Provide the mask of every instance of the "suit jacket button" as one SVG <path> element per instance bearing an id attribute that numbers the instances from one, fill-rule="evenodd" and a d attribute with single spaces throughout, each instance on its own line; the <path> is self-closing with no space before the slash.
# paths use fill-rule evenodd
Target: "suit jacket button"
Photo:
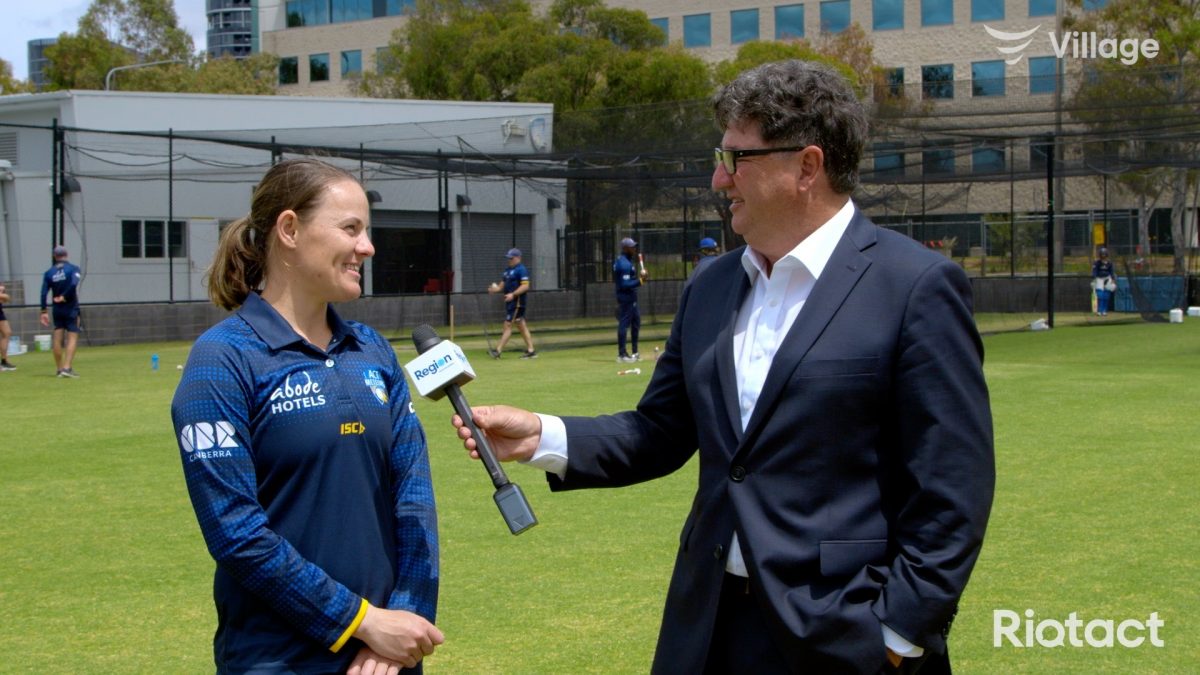
<path id="1" fill-rule="evenodd" d="M 714 548 L 714 558 L 719 561 L 721 560 L 724 552 L 724 546 L 719 544 Z"/>
<path id="2" fill-rule="evenodd" d="M 735 482 L 742 482 L 745 476 L 746 472 L 744 468 L 740 465 L 736 465 L 731 468 L 729 476 Z"/>

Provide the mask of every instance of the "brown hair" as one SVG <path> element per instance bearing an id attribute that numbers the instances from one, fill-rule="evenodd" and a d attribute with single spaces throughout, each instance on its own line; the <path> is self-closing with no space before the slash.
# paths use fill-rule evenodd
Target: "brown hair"
<path id="1" fill-rule="evenodd" d="M 242 305 L 251 291 L 258 290 L 264 279 L 271 248 L 270 235 L 280 214 L 286 210 L 294 210 L 302 222 L 319 203 L 327 186 L 346 180 L 359 183 L 353 175 L 342 169 L 313 158 L 296 158 L 283 161 L 271 167 L 254 190 L 250 213 L 228 225 L 220 235 L 214 259 L 207 276 L 208 293 L 214 304 L 231 311 Z"/>

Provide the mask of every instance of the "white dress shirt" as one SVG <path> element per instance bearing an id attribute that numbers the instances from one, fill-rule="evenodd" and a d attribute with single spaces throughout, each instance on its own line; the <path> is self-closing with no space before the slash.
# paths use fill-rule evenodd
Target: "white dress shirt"
<path id="1" fill-rule="evenodd" d="M 733 348 L 741 423 L 744 431 L 751 417 L 774 358 L 853 217 L 855 207 L 850 199 L 846 204 L 831 218 L 776 262 L 768 274 L 766 260 L 754 249 L 746 247 L 741 261 L 752 287 L 737 315 L 733 340 Z M 542 434 L 539 446 L 528 463 L 540 469 L 564 477 L 567 465 L 567 443 L 565 426 L 560 418 L 539 414 L 542 422 Z M 900 656 L 915 657 L 923 654 L 923 649 L 912 645 L 886 626 L 882 626 L 885 644 Z M 738 576 L 749 577 L 737 535 L 733 533 L 725 571 Z"/>

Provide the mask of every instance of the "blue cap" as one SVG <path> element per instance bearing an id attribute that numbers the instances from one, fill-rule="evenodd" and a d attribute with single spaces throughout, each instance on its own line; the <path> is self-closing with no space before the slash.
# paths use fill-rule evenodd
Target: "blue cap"
<path id="1" fill-rule="evenodd" d="M 717 248 L 717 243 L 714 239 L 709 237 L 705 237 L 699 241 L 699 248 L 703 249 L 710 248 Z"/>
<path id="2" fill-rule="evenodd" d="M 518 257 L 522 256 L 522 251 L 518 248 L 511 248 L 506 255 L 507 258 L 511 258 Z"/>
<path id="3" fill-rule="evenodd" d="M 620 240 L 620 247 L 628 247 L 630 248 L 638 246 L 637 245 L 636 241 L 631 238 L 627 237 Z"/>

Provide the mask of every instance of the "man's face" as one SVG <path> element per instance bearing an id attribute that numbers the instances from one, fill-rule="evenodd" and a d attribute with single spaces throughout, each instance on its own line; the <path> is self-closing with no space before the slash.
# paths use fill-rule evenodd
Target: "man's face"
<path id="1" fill-rule="evenodd" d="M 711 186 L 714 191 L 724 192 L 731 201 L 732 230 L 745 238 L 750 246 L 762 249 L 782 223 L 796 217 L 796 179 L 799 174 L 798 152 L 783 152 L 771 154 L 743 157 L 737 160 L 736 173 L 731 174 L 721 165 L 714 169 Z M 770 147 L 762 138 L 759 125 L 752 123 L 730 125 L 722 137 L 721 148 L 729 150 L 744 150 Z"/>

